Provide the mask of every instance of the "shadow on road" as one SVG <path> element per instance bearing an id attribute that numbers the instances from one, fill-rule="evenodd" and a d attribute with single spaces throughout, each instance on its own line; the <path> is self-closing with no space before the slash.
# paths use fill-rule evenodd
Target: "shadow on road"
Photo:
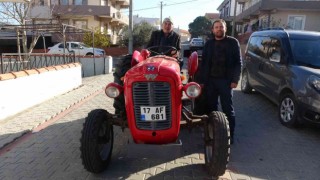
<path id="1" fill-rule="evenodd" d="M 317 152 L 320 147 L 320 133 L 318 127 L 304 126 L 306 127 L 295 129 L 291 129 L 283 126 L 278 119 L 278 115 L 277 106 L 272 103 L 259 93 L 245 94 L 239 91 L 234 91 L 237 128 L 236 127 L 235 143 L 232 147 L 229 168 L 237 174 L 265 179 L 318 179 L 317 171 L 320 167 L 320 153 Z"/>

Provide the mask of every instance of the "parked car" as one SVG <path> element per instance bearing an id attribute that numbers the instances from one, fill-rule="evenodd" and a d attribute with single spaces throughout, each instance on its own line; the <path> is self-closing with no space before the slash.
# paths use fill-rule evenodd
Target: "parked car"
<path id="1" fill-rule="evenodd" d="M 79 42 L 66 42 L 66 46 L 64 46 L 64 43 L 59 43 L 53 46 L 48 48 L 48 53 L 53 54 L 60 54 L 74 52 L 76 56 L 77 55 L 96 55 L 101 56 L 105 54 L 105 51 L 102 49 L 98 48 L 94 48 L 87 45 L 83 43 Z"/>
<path id="2" fill-rule="evenodd" d="M 311 122 L 320 124 L 320 46 L 320 32 L 283 30 L 268 30 L 255 32 L 250 36 L 245 53 L 241 84 L 241 91 L 245 93 L 251 92 L 252 88 L 261 93 L 278 105 L 278 112 L 280 121 L 283 125 L 291 127 L 296 126 L 304 122 Z"/>
<path id="3" fill-rule="evenodd" d="M 190 45 L 190 50 L 202 49 L 204 45 L 204 40 L 200 38 L 192 38 L 189 45 Z"/>

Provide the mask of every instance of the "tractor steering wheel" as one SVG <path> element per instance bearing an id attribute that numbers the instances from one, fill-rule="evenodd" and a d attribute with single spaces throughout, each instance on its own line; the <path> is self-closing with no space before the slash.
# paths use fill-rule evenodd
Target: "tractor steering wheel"
<path id="1" fill-rule="evenodd" d="M 164 55 L 168 56 L 173 57 L 177 54 L 178 50 L 175 47 L 171 46 L 150 46 L 152 47 L 148 47 L 147 50 L 151 52 L 154 55 Z"/>

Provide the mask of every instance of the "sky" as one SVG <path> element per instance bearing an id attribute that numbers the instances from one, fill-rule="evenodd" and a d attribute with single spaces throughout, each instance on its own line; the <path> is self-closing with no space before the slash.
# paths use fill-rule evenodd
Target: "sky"
<path id="1" fill-rule="evenodd" d="M 217 9 L 219 5 L 224 1 L 222 0 L 132 0 L 133 8 L 133 15 L 139 15 L 139 17 L 160 18 L 160 7 L 161 1 L 163 5 L 162 12 L 162 19 L 169 16 L 172 18 L 175 28 L 179 28 L 181 29 L 188 30 L 188 26 L 196 17 L 205 15 L 205 13 L 218 13 Z M 129 9 L 123 11 L 128 14 Z"/>

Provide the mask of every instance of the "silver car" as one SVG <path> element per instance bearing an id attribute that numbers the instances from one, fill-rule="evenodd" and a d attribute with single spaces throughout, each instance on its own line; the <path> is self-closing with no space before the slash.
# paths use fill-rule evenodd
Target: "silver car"
<path id="1" fill-rule="evenodd" d="M 320 32 L 300 31 L 286 30 L 269 30 L 254 32 L 250 37 L 245 54 L 242 74 L 241 87 L 242 92 L 249 93 L 254 89 L 259 92 L 278 105 L 278 110 L 280 122 L 284 125 L 289 127 L 296 126 L 304 122 L 310 122 L 320 124 L 320 36 Z"/>
<path id="2" fill-rule="evenodd" d="M 192 49 L 203 48 L 204 44 L 204 40 L 200 38 L 192 38 L 189 45 L 190 45 L 190 49 Z"/>
<path id="3" fill-rule="evenodd" d="M 50 54 L 57 54 L 69 53 L 71 52 L 76 54 L 74 55 L 89 56 L 95 55 L 98 56 L 103 56 L 105 53 L 106 52 L 102 49 L 98 48 L 94 48 L 87 45 L 83 43 L 79 42 L 66 42 L 66 46 L 65 47 L 63 43 L 59 43 L 53 46 L 48 48 L 49 51 L 47 52 Z"/>

